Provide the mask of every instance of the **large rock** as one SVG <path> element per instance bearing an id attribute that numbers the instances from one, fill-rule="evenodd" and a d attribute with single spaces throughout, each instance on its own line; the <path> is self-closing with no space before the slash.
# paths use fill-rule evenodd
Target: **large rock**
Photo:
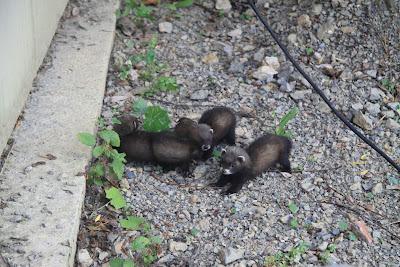
<path id="1" fill-rule="evenodd" d="M 81 249 L 78 251 L 77 260 L 80 267 L 88 267 L 92 265 L 93 264 L 93 260 L 90 256 L 89 252 L 85 249 Z"/>
<path id="2" fill-rule="evenodd" d="M 272 79 L 273 75 L 277 74 L 278 72 L 270 66 L 261 66 L 252 74 L 253 78 L 260 80 L 263 80 Z"/>
<path id="3" fill-rule="evenodd" d="M 218 10 L 228 11 L 231 10 L 232 7 L 230 1 L 228 0 L 216 0 L 216 3 L 215 8 Z"/>
<path id="4" fill-rule="evenodd" d="M 265 65 L 270 67 L 276 71 L 277 73 L 278 69 L 279 71 L 280 65 L 279 61 L 277 57 L 273 57 L 267 56 L 264 58 L 265 64 Z"/>
<path id="5" fill-rule="evenodd" d="M 244 252 L 244 250 L 240 249 L 235 249 L 230 247 L 221 251 L 221 259 L 225 265 L 229 264 L 233 262 L 242 258 L 243 258 Z"/>
<path id="6" fill-rule="evenodd" d="M 380 109 L 380 105 L 379 103 L 375 103 L 367 102 L 365 106 L 366 109 L 370 114 L 375 116 L 375 115 L 379 114 L 381 110 Z"/>
<path id="7" fill-rule="evenodd" d="M 159 31 L 162 33 L 171 33 L 173 29 L 173 27 L 172 23 L 168 22 L 160 22 L 159 25 Z"/>
<path id="8" fill-rule="evenodd" d="M 353 122 L 357 125 L 363 129 L 367 130 L 371 130 L 373 128 L 373 124 L 372 121 L 368 116 L 364 115 L 361 111 L 357 111 L 354 116 L 353 118 Z"/>
<path id="9" fill-rule="evenodd" d="M 182 242 L 171 241 L 169 244 L 169 249 L 171 252 L 186 251 L 187 249 L 187 244 Z"/>
<path id="10" fill-rule="evenodd" d="M 372 101 L 379 101 L 384 95 L 385 97 L 385 93 L 379 89 L 377 88 L 372 88 L 370 92 L 370 93 L 369 99 Z"/>
<path id="11" fill-rule="evenodd" d="M 193 93 L 190 97 L 191 100 L 203 100 L 207 98 L 209 94 L 209 91 L 207 90 L 198 90 L 194 92 Z"/>

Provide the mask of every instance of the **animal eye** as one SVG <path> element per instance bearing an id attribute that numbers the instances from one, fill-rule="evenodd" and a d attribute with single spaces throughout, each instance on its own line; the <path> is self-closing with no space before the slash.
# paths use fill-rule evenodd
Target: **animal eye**
<path id="1" fill-rule="evenodd" d="M 210 133 L 213 134 L 214 130 L 213 132 L 213 129 L 210 129 Z"/>

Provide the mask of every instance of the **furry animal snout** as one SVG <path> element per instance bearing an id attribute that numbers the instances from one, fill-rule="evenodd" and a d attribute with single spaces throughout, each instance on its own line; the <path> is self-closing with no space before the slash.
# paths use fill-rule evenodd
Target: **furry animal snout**
<path id="1" fill-rule="evenodd" d="M 229 169 L 223 169 L 223 173 L 224 175 L 228 175 L 232 174 L 231 170 Z"/>

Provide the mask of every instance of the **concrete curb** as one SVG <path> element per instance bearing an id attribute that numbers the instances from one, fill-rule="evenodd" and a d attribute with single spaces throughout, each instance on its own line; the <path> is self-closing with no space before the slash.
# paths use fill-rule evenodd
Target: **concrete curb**
<path id="1" fill-rule="evenodd" d="M 14 132 L 15 143 L 7 159 L 0 177 L 0 254 L 9 266 L 73 266 L 82 205 L 85 191 L 85 177 L 81 174 L 91 156 L 89 150 L 78 142 L 76 133 L 84 131 L 94 132 L 97 118 L 100 114 L 108 67 L 108 63 L 112 47 L 115 28 L 115 11 L 118 5 L 119 0 L 86 1 L 80 16 L 66 20 L 60 25 L 52 44 L 52 66 L 38 75 L 35 90 L 27 102 L 24 115 L 24 120 Z"/>

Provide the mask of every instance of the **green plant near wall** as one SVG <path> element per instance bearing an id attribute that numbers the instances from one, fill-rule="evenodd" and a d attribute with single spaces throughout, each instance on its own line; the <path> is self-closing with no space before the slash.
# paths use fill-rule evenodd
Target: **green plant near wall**
<path id="1" fill-rule="evenodd" d="M 116 267 L 135 266 L 135 262 L 139 266 L 147 266 L 151 264 L 157 260 L 160 249 L 160 244 L 162 243 L 162 239 L 160 237 L 151 235 L 151 226 L 144 218 L 135 216 L 127 216 L 127 218 L 119 221 L 121 227 L 129 231 L 137 231 L 141 234 L 135 238 L 131 243 L 130 247 L 134 255 L 134 259 L 127 259 L 115 258 L 110 261 L 110 267 Z"/>
<path id="2" fill-rule="evenodd" d="M 125 8 L 122 12 L 119 8 L 116 12 L 116 15 L 118 18 L 121 17 L 131 16 L 132 18 L 135 22 L 138 28 L 142 30 L 144 35 L 145 33 L 145 22 L 154 20 L 154 18 L 152 14 L 154 10 L 153 9 L 152 7 L 144 5 L 141 1 L 133 0 L 125 0 Z"/>
<path id="3" fill-rule="evenodd" d="M 143 130 L 150 132 L 159 132 L 170 128 L 171 122 L 167 111 L 163 108 L 159 106 L 149 106 L 147 101 L 142 98 L 138 98 L 132 105 L 133 114 L 138 117 L 143 117 Z"/>
<path id="4" fill-rule="evenodd" d="M 96 137 L 89 133 L 84 132 L 78 134 L 78 138 L 82 144 L 86 145 L 93 148 L 92 153 L 93 157 L 97 159 L 97 162 L 90 168 L 88 173 L 89 179 L 89 183 L 94 183 L 98 185 L 102 185 L 103 183 L 102 177 L 103 177 L 109 174 L 114 178 L 119 180 L 123 177 L 125 162 L 126 162 L 124 153 L 120 153 L 114 148 L 120 146 L 120 139 L 118 134 L 114 131 L 105 129 L 98 132 L 99 143 L 96 146 Z"/>

